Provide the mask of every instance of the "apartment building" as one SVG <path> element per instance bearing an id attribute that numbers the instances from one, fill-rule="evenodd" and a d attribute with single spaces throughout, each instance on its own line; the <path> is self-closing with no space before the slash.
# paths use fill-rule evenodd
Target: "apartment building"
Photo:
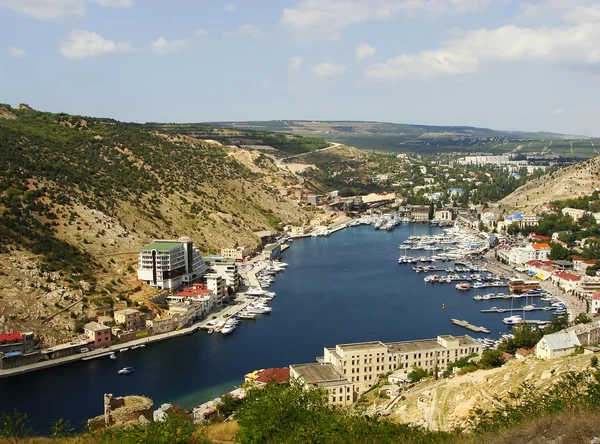
<path id="1" fill-rule="evenodd" d="M 242 246 L 233 248 L 225 248 L 221 249 L 221 257 L 228 259 L 243 261 L 245 257 L 251 253 L 250 248 Z"/>
<path id="2" fill-rule="evenodd" d="M 116 324 L 124 325 L 125 330 L 133 330 L 145 327 L 145 316 L 139 310 L 128 308 L 116 311 L 115 311 L 113 315 Z"/>
<path id="3" fill-rule="evenodd" d="M 337 345 L 333 348 L 324 348 L 324 362 L 330 363 L 349 381 L 353 383 L 353 388 L 356 393 L 362 393 L 368 391 L 378 379 L 379 375 L 383 374 L 396 368 L 396 362 L 392 361 L 394 357 L 389 351 L 388 347 L 383 343 L 379 341 L 368 342 Z"/>
<path id="4" fill-rule="evenodd" d="M 568 208 L 563 208 L 561 212 L 562 212 L 563 216 L 570 216 L 575 222 L 580 220 L 582 217 L 588 213 L 588 211 L 580 209 L 572 208 L 566 207 Z"/>
<path id="5" fill-rule="evenodd" d="M 509 264 L 524 264 L 530 261 L 547 261 L 551 251 L 551 246 L 547 243 L 535 243 L 521 247 L 514 247 L 510 248 L 506 247 L 498 248 L 497 253 L 499 259 L 503 260 Z"/>
<path id="6" fill-rule="evenodd" d="M 481 343 L 467 335 L 463 336 L 442 335 L 435 339 L 431 339 L 386 343 L 379 341 L 338 345 L 333 348 L 324 348 L 323 362 L 330 363 L 353 384 L 354 392 L 359 394 L 368 391 L 377 381 L 380 376 L 390 371 L 401 370 L 406 377 L 415 365 L 428 371 L 445 371 L 448 364 L 473 354 L 477 355 L 477 359 L 481 357 L 482 351 Z"/>
<path id="7" fill-rule="evenodd" d="M 153 286 L 163 289 L 173 289 L 200 280 L 206 272 L 206 265 L 198 249 L 193 246 L 193 242 L 189 238 L 183 237 L 177 240 L 157 240 L 143 247 L 140 252 L 138 262 L 138 279 L 146 282 Z"/>
<path id="8" fill-rule="evenodd" d="M 422 368 L 427 371 L 445 371 L 450 363 L 471 355 L 476 355 L 476 359 L 480 358 L 482 354 L 482 346 L 480 342 L 467 335 L 462 336 L 440 335 L 435 339 L 431 339 L 386 343 L 394 357 L 393 361 L 397 362 L 397 368 L 402 371 L 406 376 L 411 372 L 413 367 L 417 367 Z"/>
<path id="9" fill-rule="evenodd" d="M 221 275 L 214 272 L 212 272 L 205 274 L 204 279 L 205 286 L 208 290 L 212 290 L 215 295 L 216 302 L 219 302 L 228 295 L 226 280 Z"/>
<path id="10" fill-rule="evenodd" d="M 218 256 L 211 256 L 204 257 L 209 272 L 219 274 L 225 279 L 227 287 L 231 287 L 235 290 L 240 286 L 240 276 L 238 267 L 238 263 L 235 259 L 230 259 Z"/>
<path id="11" fill-rule="evenodd" d="M 300 383 L 307 389 L 316 388 L 320 388 L 326 390 L 328 394 L 328 400 L 330 404 L 341 407 L 351 405 L 354 401 L 354 394 L 352 388 L 352 384 L 330 363 L 312 363 L 308 364 L 290 365 L 290 380 Z"/>

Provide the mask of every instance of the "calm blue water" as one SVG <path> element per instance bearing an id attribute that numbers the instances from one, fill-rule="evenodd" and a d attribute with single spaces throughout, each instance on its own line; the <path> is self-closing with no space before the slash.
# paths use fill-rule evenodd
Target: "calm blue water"
<path id="1" fill-rule="evenodd" d="M 244 374 L 257 369 L 314 361 L 316 357 L 323 355 L 323 347 L 340 343 L 375 340 L 394 341 L 435 337 L 439 334 L 476 335 L 450 323 L 450 318 L 465 319 L 474 324 L 487 327 L 494 337 L 507 330 L 500 321 L 509 314 L 479 313 L 481 308 L 510 307 L 510 300 L 473 301 L 472 295 L 493 292 L 489 289 L 456 292 L 453 284 L 424 284 L 424 273 L 415 273 L 410 265 L 397 265 L 397 258 L 404 253 L 396 247 L 411 234 L 437 233 L 440 229 L 423 225 L 404 225 L 391 232 L 364 226 L 343 230 L 325 238 L 309 238 L 295 241 L 283 256 L 290 267 L 280 275 L 269 289 L 277 292 L 272 313 L 243 323 L 230 336 L 208 335 L 203 332 L 119 354 L 116 363 L 106 358 L 63 366 L 0 381 L 0 412 L 16 408 L 28 414 L 37 430 L 46 431 L 52 419 L 65 418 L 75 424 L 103 412 L 103 393 L 109 392 L 115 395 L 139 394 L 151 397 L 156 405 L 169 401 L 187 407 L 192 407 L 222 394 L 242 382 Z M 117 376 L 117 370 L 125 366 L 135 366 L 135 373 L 127 376 Z M 528 318 L 547 319 L 550 315 L 546 312 L 528 313 Z M 524 305 L 520 299 L 514 306 Z"/>

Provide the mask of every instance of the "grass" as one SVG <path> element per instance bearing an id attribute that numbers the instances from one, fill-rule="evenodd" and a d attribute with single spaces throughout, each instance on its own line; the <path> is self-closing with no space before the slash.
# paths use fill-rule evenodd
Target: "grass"
<path id="1" fill-rule="evenodd" d="M 492 434 L 484 435 L 474 441 L 478 443 L 493 444 L 503 444 L 526 443 L 534 444 L 551 443 L 588 444 L 595 437 L 600 436 L 600 412 L 584 410 L 580 411 L 572 410 L 556 414 L 549 414 L 536 419 L 527 421 L 515 427 L 501 430 Z"/>
<path id="2" fill-rule="evenodd" d="M 207 437 L 211 440 L 215 442 L 233 442 L 236 435 L 239 429 L 237 422 L 233 421 L 229 421 L 231 422 L 216 423 L 209 426 L 206 431 Z"/>

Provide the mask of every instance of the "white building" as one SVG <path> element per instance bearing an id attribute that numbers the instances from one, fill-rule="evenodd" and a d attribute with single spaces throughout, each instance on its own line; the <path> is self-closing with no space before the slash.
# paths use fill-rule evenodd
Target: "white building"
<path id="1" fill-rule="evenodd" d="M 219 303 L 223 298 L 227 296 L 228 292 L 227 288 L 226 281 L 220 274 L 213 272 L 205 274 L 204 279 L 207 289 L 211 290 L 215 293 L 216 302 Z"/>
<path id="2" fill-rule="evenodd" d="M 236 260 L 223 258 L 218 256 L 208 256 L 204 258 L 208 268 L 211 273 L 215 273 L 222 276 L 225 279 L 227 287 L 232 287 L 234 291 L 240 286 L 240 276 L 238 267 L 238 263 Z"/>
<path id="3" fill-rule="evenodd" d="M 346 406 L 351 405 L 354 401 L 354 394 L 352 389 L 352 385 L 332 364 L 328 363 L 323 364 L 317 363 L 290 365 L 290 380 L 299 382 L 307 389 L 316 388 L 320 388 L 327 391 L 329 404 L 338 406 Z"/>
<path id="4" fill-rule="evenodd" d="M 577 347 L 581 345 L 575 332 L 571 331 L 562 331 L 552 334 L 546 335 L 540 340 L 536 346 L 536 357 L 547 360 L 554 359 L 570 355 L 574 353 Z"/>
<path id="5" fill-rule="evenodd" d="M 153 286 L 163 289 L 173 289 L 197 281 L 203 277 L 207 267 L 198 249 L 193 246 L 193 242 L 189 238 L 183 237 L 178 240 L 156 240 L 142 248 L 139 255 L 137 275 L 138 279 L 146 282 Z"/>
<path id="6" fill-rule="evenodd" d="M 562 214 L 565 216 L 569 216 L 575 221 L 579 221 L 582 217 L 588 213 L 586 210 L 571 208 L 567 207 L 562 209 Z"/>
<path id="7" fill-rule="evenodd" d="M 592 299 L 590 307 L 590 313 L 592 314 L 596 314 L 600 313 L 600 292 L 594 292 L 592 296 Z"/>
<path id="8" fill-rule="evenodd" d="M 501 248 L 497 250 L 499 258 L 511 264 L 524 264 L 530 261 L 546 261 L 551 251 L 550 245 L 546 243 L 534 243 L 523 247 Z"/>
<path id="9" fill-rule="evenodd" d="M 473 354 L 478 361 L 482 353 L 481 343 L 467 335 L 458 337 L 447 335 L 443 335 L 433 339 L 385 343 L 379 341 L 338 345 L 333 348 L 324 348 L 324 362 L 329 362 L 353 384 L 355 392 L 360 394 L 369 390 L 378 380 L 380 376 L 394 370 L 400 370 L 398 377 L 406 377 L 416 366 L 427 371 L 444 371 L 448 364 Z"/>
<path id="10" fill-rule="evenodd" d="M 243 260 L 246 255 L 250 254 L 246 247 L 241 246 L 234 248 L 225 248 L 221 249 L 221 256 L 226 259 Z"/>

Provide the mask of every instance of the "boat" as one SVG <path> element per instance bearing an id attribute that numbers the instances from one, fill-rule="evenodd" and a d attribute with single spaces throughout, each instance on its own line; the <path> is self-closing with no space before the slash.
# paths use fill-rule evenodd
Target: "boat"
<path id="1" fill-rule="evenodd" d="M 114 352 L 109 355 L 109 356 L 111 360 L 116 360 L 117 358 Z"/>
<path id="2" fill-rule="evenodd" d="M 119 376 L 120 375 L 129 374 L 133 372 L 134 370 L 134 368 L 132 367 L 124 367 L 124 368 L 118 371 Z"/>
<path id="3" fill-rule="evenodd" d="M 139 346 L 137 345 L 135 345 L 131 347 L 131 350 L 137 349 Z"/>
<path id="4" fill-rule="evenodd" d="M 222 335 L 226 335 L 229 334 L 235 330 L 236 326 L 234 323 L 227 322 L 223 328 L 221 330 Z"/>
<path id="5" fill-rule="evenodd" d="M 461 284 L 457 284 L 455 287 L 457 290 L 466 291 L 471 289 L 471 285 L 466 283 L 459 283 Z"/>
<path id="6" fill-rule="evenodd" d="M 531 311 L 535 309 L 536 308 L 535 305 L 531 304 L 527 305 L 526 305 L 521 308 L 525 311 Z"/>
<path id="7" fill-rule="evenodd" d="M 124 349 L 120 349 L 119 352 L 125 352 L 129 350 L 129 348 L 122 348 Z"/>
<path id="8" fill-rule="evenodd" d="M 522 320 L 521 316 L 517 315 L 514 315 L 503 319 L 503 323 L 507 325 L 516 325 L 521 323 L 523 321 Z"/>

